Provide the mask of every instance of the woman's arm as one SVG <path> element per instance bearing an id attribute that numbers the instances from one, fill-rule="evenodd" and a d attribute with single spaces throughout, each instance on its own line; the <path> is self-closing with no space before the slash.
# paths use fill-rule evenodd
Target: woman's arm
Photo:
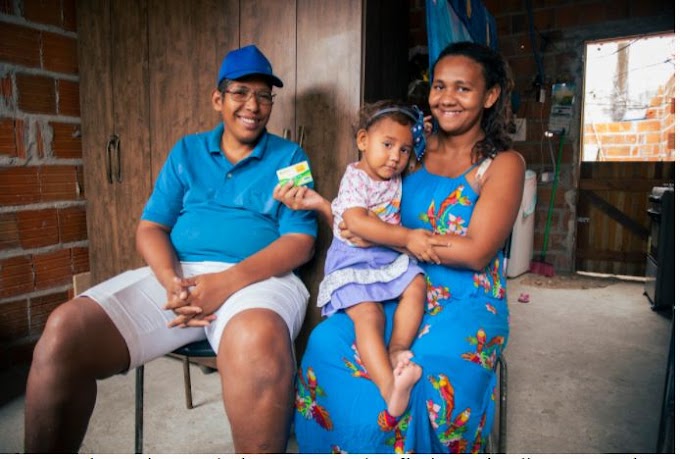
<path id="1" fill-rule="evenodd" d="M 474 210 L 465 236 L 453 235 L 445 235 L 439 236 L 450 243 L 448 247 L 439 247 L 435 249 L 443 264 L 466 267 L 475 270 L 481 270 L 487 265 L 504 244 L 510 233 L 518 212 L 522 197 L 524 183 L 525 163 L 521 155 L 515 151 L 507 151 L 500 154 L 494 159 L 483 177 L 479 192 L 480 196 Z"/>
<path id="2" fill-rule="evenodd" d="M 360 238 L 364 242 L 391 247 L 396 250 L 409 253 L 420 261 L 431 262 L 439 264 L 441 260 L 433 248 L 439 246 L 448 246 L 449 242 L 440 239 L 424 229 L 409 229 L 397 224 L 386 223 L 369 210 L 365 208 L 349 208 L 343 214 L 344 228 L 356 238 Z"/>
<path id="3" fill-rule="evenodd" d="M 331 202 L 323 197 L 316 191 L 303 186 L 294 186 L 292 182 L 282 185 L 278 185 L 274 188 L 273 195 L 274 199 L 278 200 L 291 209 L 296 210 L 313 210 L 320 214 L 328 226 L 332 228 L 333 224 L 333 218 L 331 206 Z"/>
<path id="4" fill-rule="evenodd" d="M 141 220 L 136 231 L 136 244 L 137 250 L 154 273 L 159 282 L 168 290 L 173 283 L 173 279 L 182 275 L 181 267 L 174 248 L 171 243 L 169 235 L 170 229 L 163 225 L 147 220 Z"/>
<path id="5" fill-rule="evenodd" d="M 383 222 L 373 213 L 364 208 L 351 208 L 343 213 L 343 221 L 339 223 L 344 237 L 358 247 L 369 247 L 377 244 L 389 246 L 401 251 L 407 251 L 421 261 L 438 263 L 442 262 L 432 247 L 439 246 L 448 246 L 448 242 L 424 230 L 409 230 L 403 227 Z M 295 210 L 315 210 L 320 214 L 331 229 L 333 225 L 333 217 L 330 201 L 324 198 L 314 190 L 303 187 L 297 187 L 289 183 L 282 186 L 277 185 L 274 190 L 273 197 L 288 207 Z"/>
<path id="6" fill-rule="evenodd" d="M 449 245 L 448 241 L 424 229 L 409 229 L 400 225 L 387 223 L 383 221 L 372 212 L 364 208 L 350 208 L 343 213 L 342 236 L 361 247 L 373 245 L 381 245 L 390 247 L 398 251 L 410 254 L 420 261 L 441 264 L 441 259 L 433 247 L 445 247 Z"/>

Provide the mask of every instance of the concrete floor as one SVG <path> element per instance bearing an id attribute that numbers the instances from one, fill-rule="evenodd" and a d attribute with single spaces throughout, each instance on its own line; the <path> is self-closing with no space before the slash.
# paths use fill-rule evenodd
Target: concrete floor
<path id="1" fill-rule="evenodd" d="M 509 281 L 508 294 L 511 311 L 511 335 L 506 353 L 508 365 L 508 453 L 655 453 L 671 329 L 670 318 L 651 310 L 640 282 L 601 281 L 578 277 L 546 279 L 529 273 Z M 220 395 L 220 386 L 217 373 L 204 374 L 194 365 L 192 369 L 195 409 L 185 409 L 181 362 L 166 356 L 146 366 L 145 453 L 232 453 L 233 449 Z M 134 449 L 134 372 L 99 383 L 99 398 L 80 453 L 132 453 Z M 0 407 L 0 453 L 20 453 L 23 447 L 23 397 L 19 396 Z M 520 293 L 529 293 L 530 303 L 516 302 Z M 296 452 L 294 440 L 289 447 L 290 452 Z"/>

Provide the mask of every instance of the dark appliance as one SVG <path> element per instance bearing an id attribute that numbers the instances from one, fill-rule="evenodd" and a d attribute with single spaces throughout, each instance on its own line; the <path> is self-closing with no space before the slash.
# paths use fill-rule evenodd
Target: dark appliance
<path id="1" fill-rule="evenodd" d="M 674 418 L 675 414 L 675 383 L 674 379 L 675 373 L 675 362 L 674 353 L 675 349 L 674 338 L 674 313 L 671 319 L 671 336 L 668 354 L 666 370 L 666 375 L 663 400 L 662 405 L 656 452 L 658 454 L 673 454 L 675 450 L 674 440 L 675 428 Z"/>
<path id="2" fill-rule="evenodd" d="M 648 204 L 647 213 L 650 218 L 650 232 L 648 245 L 644 292 L 651 303 L 652 309 L 667 309 L 674 305 L 674 186 L 662 186 L 654 187 L 648 197 Z"/>

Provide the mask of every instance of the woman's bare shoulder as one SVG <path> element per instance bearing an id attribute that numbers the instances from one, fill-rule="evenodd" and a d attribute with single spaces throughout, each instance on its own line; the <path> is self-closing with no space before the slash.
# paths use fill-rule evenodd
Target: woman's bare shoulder
<path id="1" fill-rule="evenodd" d="M 526 166 L 524 157 L 517 151 L 512 149 L 499 152 L 491 163 L 489 170 L 490 172 L 499 170 L 506 174 L 515 172 L 523 177 Z"/>
<path id="2" fill-rule="evenodd" d="M 496 157 L 494 162 L 498 161 L 505 164 L 515 164 L 523 168 L 526 166 L 524 157 L 517 151 L 513 149 L 509 149 L 498 153 Z"/>
<path id="3" fill-rule="evenodd" d="M 490 181 L 496 183 L 503 183 L 509 180 L 512 182 L 524 180 L 525 172 L 525 161 L 522 155 L 518 152 L 514 150 L 506 150 L 498 153 L 489 166 L 486 174 L 484 174 L 483 185 Z"/>

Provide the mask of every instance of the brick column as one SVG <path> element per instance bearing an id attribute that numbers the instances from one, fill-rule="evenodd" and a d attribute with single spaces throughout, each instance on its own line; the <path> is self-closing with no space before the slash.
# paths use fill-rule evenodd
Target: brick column
<path id="1" fill-rule="evenodd" d="M 0 2 L 0 138 L 0 370 L 30 360 L 32 348 L 43 328 L 48 315 L 55 307 L 69 298 L 74 274 L 89 271 L 80 132 L 79 88 L 75 0 L 25 0 L 21 2 Z"/>

